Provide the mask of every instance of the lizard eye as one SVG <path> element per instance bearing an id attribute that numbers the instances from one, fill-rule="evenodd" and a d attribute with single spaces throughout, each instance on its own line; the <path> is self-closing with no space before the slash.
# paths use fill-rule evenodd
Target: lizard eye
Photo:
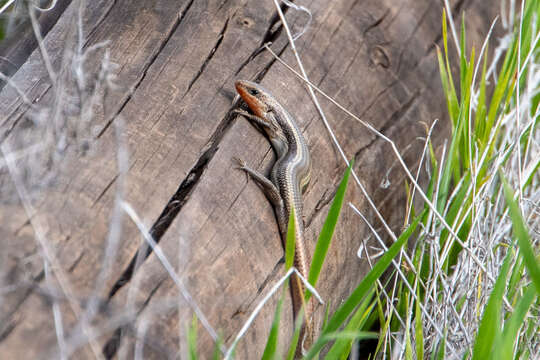
<path id="1" fill-rule="evenodd" d="M 255 89 L 250 89 L 249 92 L 251 95 L 255 96 L 259 95 L 259 91 Z"/>

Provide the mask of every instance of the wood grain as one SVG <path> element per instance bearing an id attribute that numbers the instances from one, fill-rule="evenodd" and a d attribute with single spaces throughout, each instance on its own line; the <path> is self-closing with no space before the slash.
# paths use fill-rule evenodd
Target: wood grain
<path id="1" fill-rule="evenodd" d="M 132 205 L 211 324 L 222 335 L 226 346 L 230 344 L 252 311 L 283 274 L 283 253 L 272 208 L 255 184 L 234 168 L 233 155 L 264 172 L 269 170 L 275 157 L 267 140 L 243 118 L 231 115 L 234 79 L 258 79 L 293 113 L 307 138 L 313 161 L 312 181 L 305 195 L 305 218 L 309 248 L 311 252 L 345 167 L 301 82 L 259 47 L 268 41 L 287 63 L 297 66 L 271 2 L 223 1 L 154 1 L 152 7 L 140 1 L 87 2 L 84 13 L 85 47 L 107 40 L 111 60 L 118 65 L 116 76 L 118 90 L 107 95 L 105 109 L 95 116 L 96 135 L 91 154 L 67 153 L 52 185 L 43 187 L 31 199 L 31 220 L 19 200 L 5 201 L 0 207 L 1 245 L 7 250 L 2 256 L 2 285 L 20 285 L 0 298 L 0 353 L 17 358 L 48 358 L 59 354 L 51 305 L 57 301 L 63 315 L 64 331 L 69 344 L 78 336 L 77 321 L 92 295 L 99 299 L 100 312 L 91 325 L 100 332 L 93 343 L 108 359 L 122 353 L 132 356 L 136 344 L 143 344 L 145 358 L 178 357 L 185 353 L 185 330 L 193 312 L 153 252 L 134 269 L 137 252 L 147 254 L 137 227 L 124 215 L 119 246 L 103 285 L 96 290 L 96 282 L 104 260 L 119 176 L 115 127 L 121 120 L 130 158 L 124 184 L 124 201 Z M 448 132 L 434 46 L 440 42 L 441 3 L 428 1 L 365 1 L 301 2 L 312 11 L 313 22 L 296 44 L 311 81 L 395 142 L 411 169 L 418 164 L 426 126 L 440 118 L 432 141 L 440 145 Z M 323 99 L 321 103 L 347 156 L 355 159 L 355 168 L 366 190 L 396 235 L 400 233 L 404 211 L 404 177 L 388 144 Z M 318 287 L 323 298 L 334 310 L 369 270 L 368 261 L 355 255 L 363 241 L 375 245 L 365 224 L 345 205 Z M 54 92 L 38 52 L 33 52 L 11 79 L 31 101 L 44 106 L 51 103 Z M 30 109 L 9 85 L 0 92 L 1 138 L 6 145 L 24 128 Z M 238 358 L 260 358 L 270 326 L 278 296 L 274 296 L 257 318 L 235 352 Z M 73 41 L 78 2 L 73 2 L 48 34 L 45 42 L 55 70 L 61 67 L 65 45 Z M 497 10 L 479 1 L 454 2 L 454 14 L 467 10 L 469 21 L 476 23 L 467 35 L 479 47 Z M 53 275 L 63 274 L 69 282 L 77 307 L 65 300 L 57 282 L 46 282 L 41 249 L 34 235 L 39 226 L 60 268 L 52 269 Z M 351 183 L 346 198 L 362 211 L 375 226 L 385 241 L 391 242 L 357 185 Z M 285 348 L 292 329 L 291 303 L 287 292 L 279 345 Z M 286 15 L 295 32 L 304 26 L 307 16 L 288 8 Z M 213 342 L 202 327 L 199 331 L 199 344 L 204 359 L 212 352 Z M 87 58 L 88 71 L 98 71 L 104 55 L 101 50 Z M 83 342 L 77 350 L 77 357 L 92 357 L 96 354 Z M 1 169 L 2 184 L 13 187 L 7 170 Z M 322 306 L 318 307 L 317 324 L 322 322 Z M 388 175 L 389 187 L 380 186 Z M 136 334 L 142 323 L 146 333 Z M 116 323 L 122 313 L 130 315 Z"/>

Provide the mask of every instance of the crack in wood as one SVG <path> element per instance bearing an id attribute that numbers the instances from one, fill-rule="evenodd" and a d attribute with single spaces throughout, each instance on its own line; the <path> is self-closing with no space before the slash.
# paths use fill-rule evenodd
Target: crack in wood
<path id="1" fill-rule="evenodd" d="M 169 201 L 149 232 L 156 243 L 158 243 L 183 207 L 196 187 L 207 166 L 215 154 L 222 139 L 232 124 L 232 119 L 236 116 L 231 109 L 220 123 L 212 136 L 206 149 L 184 179 L 175 193 Z M 110 290 L 107 302 L 111 300 L 117 292 L 131 280 L 137 270 L 144 262 L 153 251 L 145 242 L 137 251 L 134 255 L 126 268 Z M 107 354 L 114 354 L 119 346 L 122 335 L 121 329 L 117 329 L 114 334 L 106 343 L 103 349 L 104 355 L 108 358 Z M 142 254 L 139 260 L 139 254 Z M 149 297 L 146 301 L 150 301 Z"/>
<path id="2" fill-rule="evenodd" d="M 22 119 L 26 118 L 26 113 L 33 108 L 23 101 L 20 101 L 18 105 L 4 118 L 5 120 L 1 125 L 3 126 L 6 122 L 20 110 L 20 111 L 16 116 L 11 125 L 4 132 L 0 134 L 0 143 L 3 143 L 10 135 L 18 125 Z M 42 93 L 37 96 L 33 101 L 33 104 L 37 102 L 50 90 L 52 86 L 48 84 Z M 26 91 L 29 93 L 35 89 L 39 84 L 37 81 L 31 88 Z M 27 108 L 22 110 L 21 109 L 22 106 L 27 106 Z"/>
<path id="3" fill-rule="evenodd" d="M 227 29 L 230 18 L 227 18 L 219 34 L 218 35 L 217 40 L 215 44 L 208 55 L 203 62 L 200 68 L 193 78 L 190 82 L 187 89 L 182 98 L 186 96 L 191 89 L 194 84 L 199 78 L 202 75 L 208 64 L 211 60 L 223 41 L 224 35 Z"/>
<path id="4" fill-rule="evenodd" d="M 281 257 L 270 272 L 258 287 L 255 295 L 252 299 L 248 299 L 247 302 L 242 303 L 233 313 L 230 318 L 233 319 L 239 315 L 245 314 L 247 311 L 247 309 L 250 309 L 255 301 L 256 301 L 263 291 L 268 285 L 272 279 L 275 279 L 280 269 L 285 263 L 285 257 Z"/>
<path id="5" fill-rule="evenodd" d="M 2 332 L 0 332 L 0 342 L 1 342 L 6 339 L 9 335 L 16 327 L 18 323 L 17 321 L 13 321 L 4 326 Z"/>
<path id="6" fill-rule="evenodd" d="M 84 248 L 83 250 L 74 262 L 68 269 L 67 271 L 71 274 L 80 262 L 86 253 L 86 251 Z"/>
<path id="7" fill-rule="evenodd" d="M 90 208 L 93 208 L 105 194 L 117 180 L 119 175 L 117 173 L 113 178 L 105 187 L 92 204 Z"/>
<path id="8" fill-rule="evenodd" d="M 270 19 L 270 24 L 265 32 L 259 45 L 250 55 L 244 62 L 242 62 L 234 74 L 236 76 L 256 57 L 265 49 L 265 44 L 271 44 L 278 38 L 281 33 L 283 29 L 279 15 L 276 10 Z M 284 14 L 287 12 L 288 8 L 285 4 L 281 4 L 281 9 Z M 279 24 L 279 26 L 275 25 Z"/>
<path id="9" fill-rule="evenodd" d="M 87 39 L 85 42 L 85 46 L 87 46 L 91 38 L 95 33 L 97 29 L 99 29 L 102 24 L 109 15 L 112 10 L 116 5 L 118 2 L 118 0 L 111 0 L 113 1 L 108 1 L 106 5 L 108 7 L 98 20 L 96 21 L 96 25 L 92 28 L 87 37 Z"/>
<path id="10" fill-rule="evenodd" d="M 131 324 L 127 324 L 121 328 L 116 329 L 113 336 L 111 337 L 111 341 L 114 339 L 119 342 L 116 345 L 114 342 L 108 343 L 103 347 L 103 352 L 105 359 L 109 360 L 114 358 L 119 348 L 113 348 L 113 346 L 119 346 L 121 338 L 125 336 L 131 336 L 133 337 L 137 335 L 137 331 Z M 141 342 L 159 354 L 159 358 L 169 359 L 174 358 L 172 354 L 168 350 L 168 349 L 159 344 L 159 342 L 150 338 L 148 333 L 142 338 L 137 338 L 137 340 Z"/>
<path id="11" fill-rule="evenodd" d="M 390 13 L 390 9 L 388 7 L 387 9 L 381 17 L 377 19 L 364 30 L 363 35 L 364 36 L 371 30 L 375 28 L 381 24 Z"/>
<path id="12" fill-rule="evenodd" d="M 183 206 L 196 186 L 208 163 L 217 150 L 217 143 L 215 146 L 211 146 L 199 159 L 182 182 L 177 190 L 167 204 L 155 223 L 151 228 L 149 233 L 157 244 Z M 137 264 L 138 253 L 142 253 L 143 258 L 142 263 L 152 252 L 152 250 L 146 243 L 140 247 L 132 258 L 129 264 L 122 274 L 112 287 L 109 293 L 110 300 L 124 285 L 130 281 L 136 270 L 142 264 Z"/>
<path id="13" fill-rule="evenodd" d="M 322 209 L 332 201 L 337 191 L 338 185 L 336 185 L 331 191 L 329 195 L 328 193 L 331 189 L 326 189 L 319 200 L 316 204 L 313 211 L 311 213 L 306 219 L 304 222 L 305 224 L 305 228 L 309 228 L 311 225 L 313 220 L 319 213 Z"/>
<path id="14" fill-rule="evenodd" d="M 396 70 L 396 74 L 399 74 L 401 67 L 403 56 L 406 50 L 410 48 L 409 44 L 416 34 L 416 33 L 424 21 L 425 21 L 429 14 L 433 3 L 429 3 L 425 10 L 420 17 L 420 18 L 416 23 L 412 31 L 402 45 L 400 51 L 398 58 L 398 60 Z"/>
<path id="15" fill-rule="evenodd" d="M 102 353 L 106 359 L 112 359 L 117 352 L 121 343 L 122 336 L 127 332 L 131 330 L 131 326 L 128 324 L 114 330 L 113 334 L 105 344 L 102 349 Z M 136 313 L 135 318 L 147 307 L 153 297 L 164 282 L 166 278 L 163 278 L 152 288 L 140 309 Z"/>
<path id="16" fill-rule="evenodd" d="M 118 117 L 125 107 L 131 100 L 133 96 L 145 78 L 149 69 L 154 63 L 164 48 L 168 43 L 179 26 L 181 24 L 194 1 L 195 0 L 191 0 L 186 6 L 184 10 L 180 12 L 178 18 L 173 24 L 156 51 L 152 55 L 147 63 L 143 67 L 140 75 L 131 88 L 125 95 L 118 110 L 107 120 L 102 130 L 98 133 L 97 138 L 100 138 L 110 126 L 114 120 Z"/>
<path id="17" fill-rule="evenodd" d="M 413 105 L 418 97 L 419 97 L 421 90 L 417 89 L 413 94 L 408 101 L 401 105 L 391 116 L 388 122 L 382 127 L 381 128 L 380 132 L 384 134 L 396 121 L 401 119 L 408 111 Z"/>
<path id="18" fill-rule="evenodd" d="M 393 112 L 388 121 L 386 121 L 380 129 L 378 129 L 379 133 L 384 134 L 387 130 L 391 128 L 394 123 L 405 115 L 412 106 L 419 95 L 421 91 L 417 90 L 413 94 L 408 101 L 400 106 L 397 110 Z M 374 144 L 376 142 L 382 139 L 378 136 L 375 136 L 372 141 L 358 149 L 355 153 L 354 157 L 355 161 L 361 154 L 364 151 Z"/>
<path id="19" fill-rule="evenodd" d="M 260 83 L 266 74 L 277 60 L 273 57 L 272 56 L 272 60 L 255 76 L 253 81 L 259 83 Z M 277 54 L 280 58 L 289 45 L 288 41 L 283 47 Z"/>
<path id="20" fill-rule="evenodd" d="M 15 329 L 19 322 L 12 320 L 15 314 L 17 314 L 19 309 L 25 302 L 34 291 L 34 289 L 38 286 L 34 285 L 40 282 L 44 279 L 45 273 L 43 269 L 39 274 L 35 276 L 33 280 L 28 286 L 28 288 L 22 297 L 18 301 L 14 308 L 6 317 L 0 318 L 0 342 L 7 338 L 11 332 Z"/>

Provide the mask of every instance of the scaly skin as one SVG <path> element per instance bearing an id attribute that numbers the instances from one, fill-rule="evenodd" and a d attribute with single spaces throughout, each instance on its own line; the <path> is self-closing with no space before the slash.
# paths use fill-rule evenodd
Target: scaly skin
<path id="1" fill-rule="evenodd" d="M 304 233 L 302 195 L 310 180 L 311 164 L 309 150 L 302 134 L 293 118 L 269 92 L 259 85 L 248 81 L 236 81 L 235 86 L 238 93 L 252 111 L 254 115 L 241 111 L 237 112 L 244 115 L 266 133 L 277 155 L 277 160 L 272 169 L 270 179 L 246 166 L 244 162 L 239 159 L 240 168 L 248 173 L 261 187 L 274 206 L 284 248 L 285 244 L 289 217 L 293 207 L 294 212 L 296 243 L 294 265 L 304 278 L 308 278 L 308 257 L 305 246 Z M 299 348 L 303 351 L 312 344 L 314 334 L 311 320 L 313 311 L 312 306 L 312 300 L 306 305 L 305 314 L 305 321 L 301 329 L 300 338 L 301 342 Z M 296 319 L 303 305 L 305 289 L 300 279 L 294 275 L 291 288 L 293 301 L 293 309 Z"/>

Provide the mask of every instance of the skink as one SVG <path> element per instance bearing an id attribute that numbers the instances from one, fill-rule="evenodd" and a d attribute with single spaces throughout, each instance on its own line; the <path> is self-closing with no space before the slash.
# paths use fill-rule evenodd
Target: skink
<path id="1" fill-rule="evenodd" d="M 235 85 L 237 92 L 247 105 L 253 114 L 240 110 L 235 111 L 246 117 L 266 133 L 277 155 L 277 160 L 271 171 L 270 179 L 250 168 L 241 160 L 237 159 L 240 169 L 249 174 L 262 189 L 274 207 L 284 249 L 285 245 L 289 218 L 292 208 L 295 222 L 296 241 L 294 265 L 304 278 L 308 278 L 308 256 L 305 245 L 304 234 L 302 195 L 310 180 L 311 164 L 309 151 L 305 140 L 294 119 L 270 93 L 258 84 L 247 81 L 237 81 Z M 313 342 L 313 327 L 311 323 L 312 311 L 312 301 L 309 301 L 304 311 L 306 320 L 302 327 L 300 335 L 300 347 L 302 351 Z M 301 309 L 304 301 L 304 285 L 298 277 L 294 275 L 291 288 L 293 303 L 293 310 L 296 319 Z"/>

